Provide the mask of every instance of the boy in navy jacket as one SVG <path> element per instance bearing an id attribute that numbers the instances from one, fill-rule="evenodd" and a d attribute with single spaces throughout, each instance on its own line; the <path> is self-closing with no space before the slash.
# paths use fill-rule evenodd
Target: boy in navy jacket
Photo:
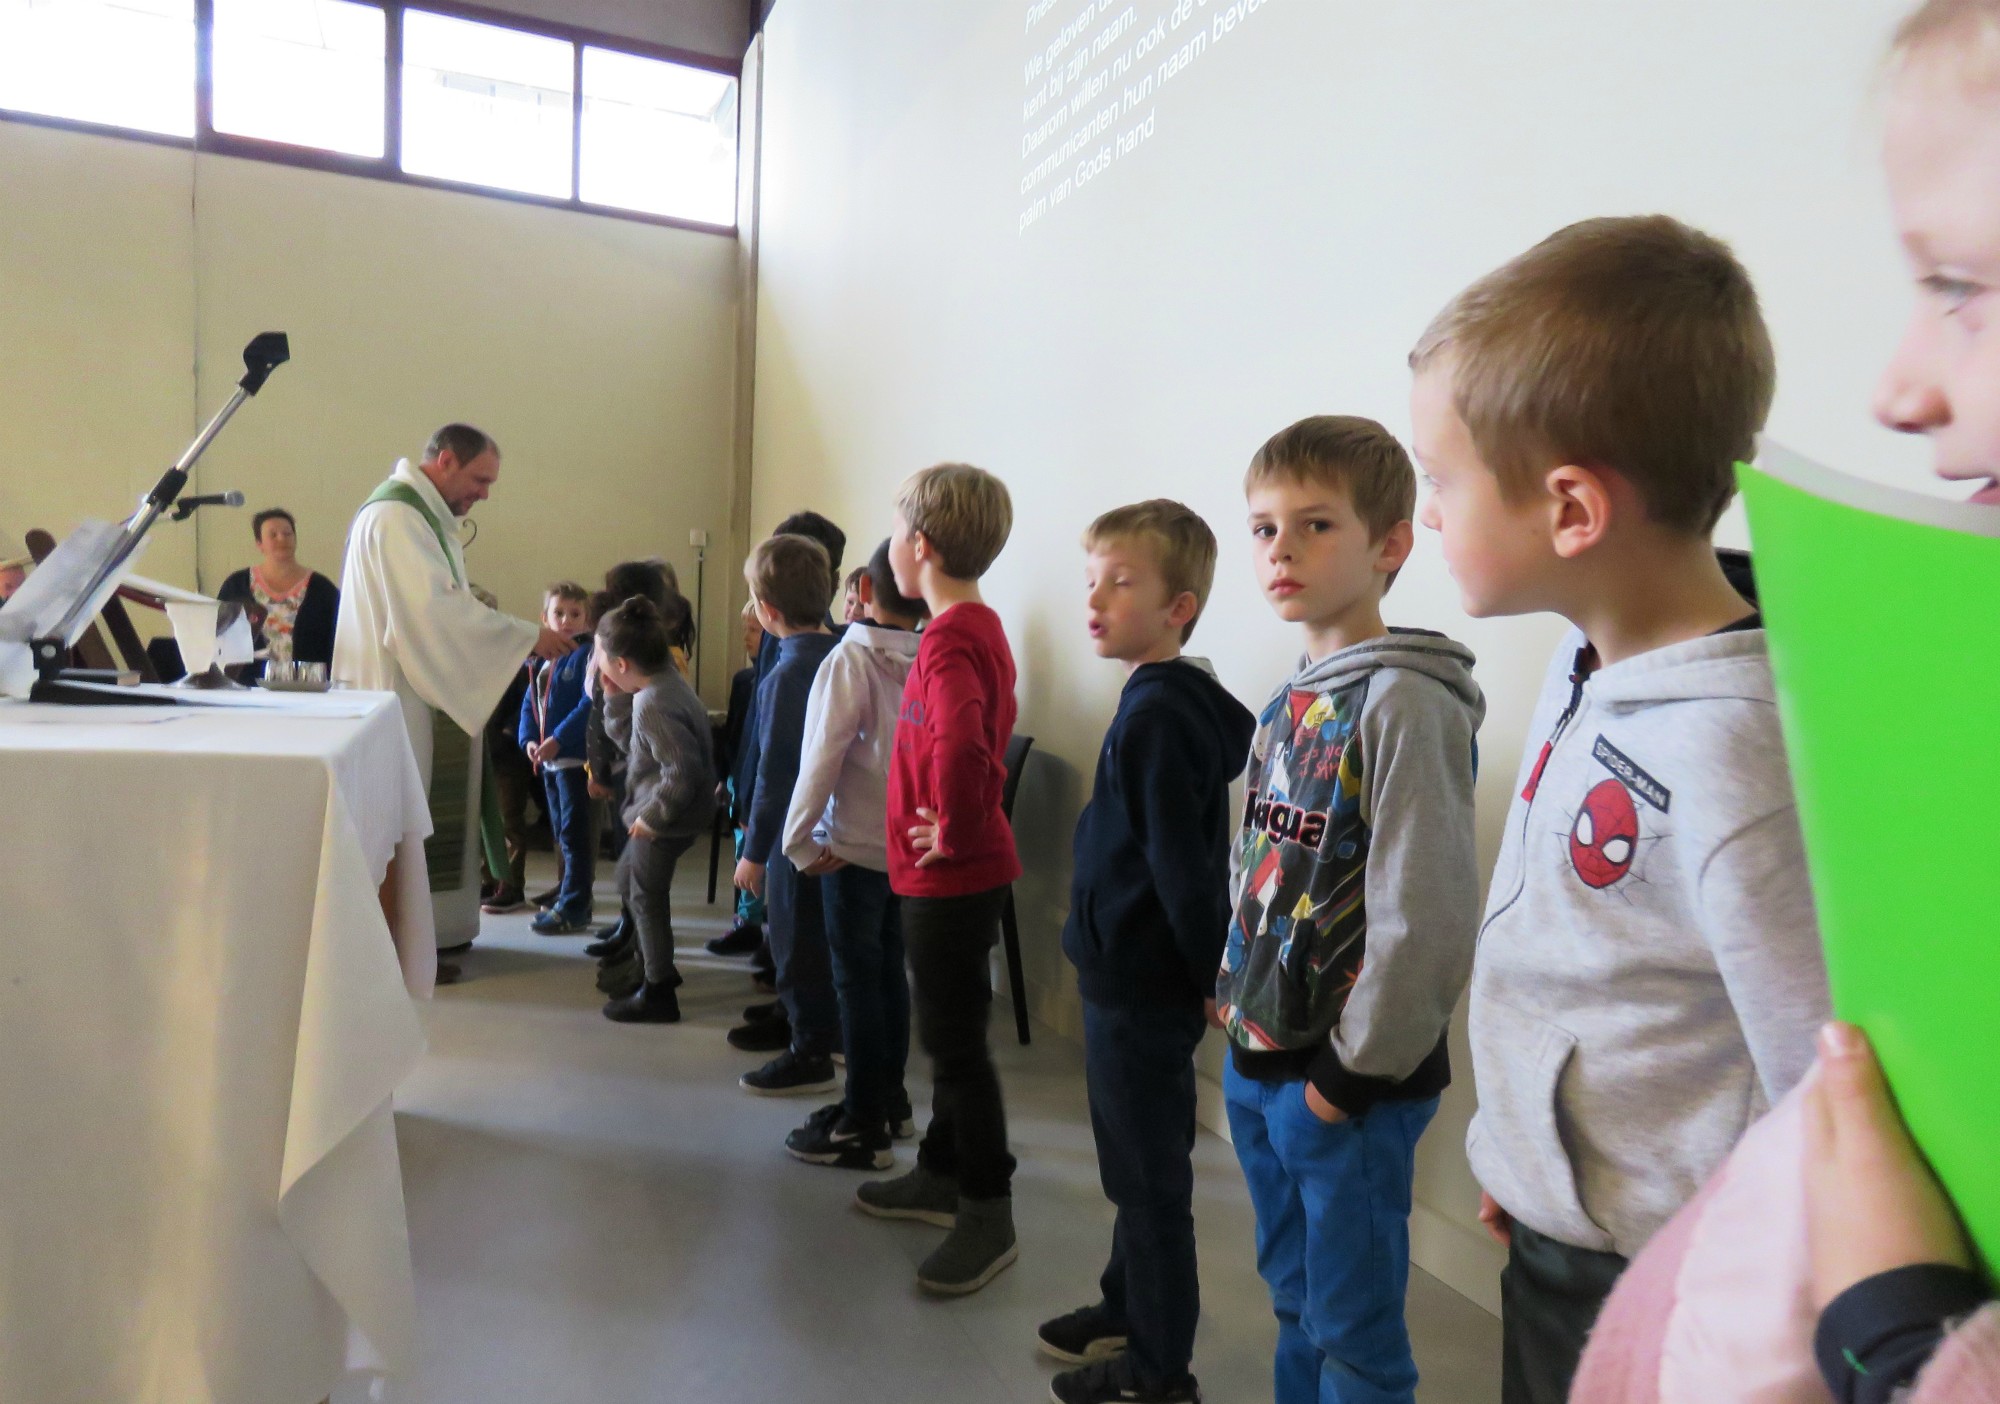
<path id="1" fill-rule="evenodd" d="M 589 596 L 580 584 L 563 580 L 545 591 L 544 618 L 548 627 L 585 645 L 555 664 L 537 660 L 521 708 L 518 737 L 521 748 L 542 778 L 549 818 L 558 849 L 562 880 L 552 903 L 535 917 L 533 928 L 539 935 L 572 935 L 587 931 L 592 916 L 595 848 L 586 764 L 586 748 L 591 699 L 586 687 L 590 661 Z"/>
<path id="2" fill-rule="evenodd" d="M 1091 800 L 1077 823 L 1071 906 L 1062 938 L 1083 998 L 1088 1092 L 1103 1188 L 1118 1210 L 1110 1259 L 1101 1280 L 1102 1302 L 1045 1323 L 1038 1332 L 1043 1352 L 1079 1367 L 1056 1377 L 1051 1394 L 1066 1404 L 1112 1400 L 1191 1401 L 1199 1397 L 1190 1366 L 1199 1305 L 1192 1205 L 1195 1102 L 1193 1055 L 1214 1008 L 1214 985 L 1229 921 L 1229 785 L 1244 767 L 1255 719 L 1201 664 L 1180 657 L 1212 583 L 1217 546 L 1202 518 L 1178 502 L 1153 500 L 1103 514 L 1086 533 L 1089 627 L 1098 655 L 1122 661 L 1129 676 L 1100 753 Z"/>

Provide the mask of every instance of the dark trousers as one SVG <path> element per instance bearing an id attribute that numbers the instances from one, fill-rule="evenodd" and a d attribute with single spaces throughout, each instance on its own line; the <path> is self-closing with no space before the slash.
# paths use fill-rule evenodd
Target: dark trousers
<path id="1" fill-rule="evenodd" d="M 489 874 L 495 881 L 519 893 L 524 887 L 529 828 L 527 814 L 530 795 L 536 786 L 533 768 L 510 735 L 503 743 L 492 745 L 493 776 L 503 822 L 508 872 Z"/>
<path id="2" fill-rule="evenodd" d="M 1196 1097 L 1193 1055 L 1206 1027 L 1201 1005 L 1122 1008 L 1087 1001 L 1083 1002 L 1087 1090 L 1103 1190 L 1117 1210 L 1111 1255 L 1100 1284 L 1107 1315 L 1125 1327 L 1140 1384 L 1153 1390 L 1177 1383 L 1189 1372 L 1199 1311 L 1196 1247 L 1192 1208 Z"/>
<path id="3" fill-rule="evenodd" d="M 1501 1277 L 1503 1316 L 1502 1404 L 1565 1404 L 1590 1330 L 1628 1260 L 1618 1254 L 1570 1246 L 1515 1222 L 1512 1227 L 1508 1260 Z"/>
<path id="4" fill-rule="evenodd" d="M 630 837 L 617 862 L 618 893 L 635 929 L 647 983 L 677 986 L 683 982 L 675 966 L 671 905 L 672 885 L 677 862 L 693 843 L 692 837 L 666 837 L 654 839 Z"/>
<path id="5" fill-rule="evenodd" d="M 775 967 L 775 985 L 793 1029 L 792 1050 L 801 1057 L 828 1057 L 840 1047 L 840 1018 L 825 927 L 821 878 L 802 876 L 790 860 L 774 852 L 766 869 L 768 937 Z"/>
<path id="6" fill-rule="evenodd" d="M 987 1034 L 992 995 L 989 957 L 998 940 L 1000 916 L 1008 889 L 1005 885 L 982 892 L 946 898 L 903 898 L 903 925 L 913 984 L 915 1020 L 920 1043 L 934 1064 L 932 1118 L 919 1148 L 918 1163 L 937 1174 L 957 1179 L 962 1198 L 980 1200 L 1008 1197 L 1016 1161 L 1008 1151 L 1004 1108 L 998 1074 L 991 1057 Z"/>
<path id="7" fill-rule="evenodd" d="M 550 820 L 561 860 L 561 883 L 554 908 L 565 917 L 576 921 L 587 919 L 592 911 L 595 862 L 595 846 L 592 828 L 593 804 L 588 794 L 587 771 L 581 767 L 542 770 Z"/>
<path id="8" fill-rule="evenodd" d="M 901 919 L 901 900 L 892 893 L 886 873 L 850 865 L 821 877 L 825 921 L 847 1061 L 845 1100 L 848 1116 L 863 1125 L 879 1125 L 889 1117 L 889 1100 L 903 1090 L 910 1035 L 910 1002 Z"/>

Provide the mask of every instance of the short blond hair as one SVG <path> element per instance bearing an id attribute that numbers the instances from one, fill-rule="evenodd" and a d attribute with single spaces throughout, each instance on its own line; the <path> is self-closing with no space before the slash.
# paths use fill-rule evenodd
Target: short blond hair
<path id="1" fill-rule="evenodd" d="M 1150 550 L 1167 586 L 1169 601 L 1189 592 L 1197 599 L 1195 613 L 1181 630 L 1181 643 L 1186 644 L 1199 620 L 1212 586 L 1218 549 L 1216 539 L 1208 524 L 1189 507 L 1170 499 L 1153 499 L 1108 510 L 1092 522 L 1081 541 L 1087 552 L 1115 543 L 1140 541 Z"/>
<path id="2" fill-rule="evenodd" d="M 979 579 L 990 567 L 1009 539 L 1012 522 L 1011 498 L 1002 480 L 981 468 L 959 463 L 945 463 L 921 470 L 906 479 L 897 492 L 896 507 L 910 531 L 923 535 L 937 556 L 938 565 L 945 575 L 962 580 Z"/>
<path id="3" fill-rule="evenodd" d="M 833 595 L 833 574 L 829 554 L 821 542 L 802 535 L 784 534 L 770 537 L 754 548 L 745 565 L 745 578 L 753 596 L 793 628 L 808 629 L 823 623 Z"/>
<path id="4" fill-rule="evenodd" d="M 1409 357 L 1415 371 L 1448 359 L 1456 408 L 1480 456 L 1510 499 L 1531 494 L 1549 469 L 1565 464 L 1617 471 L 1637 488 L 1650 519 L 1671 530 L 1707 537 L 1735 493 L 1735 463 L 1752 458 L 1775 391 L 1775 354 L 1752 281 L 1726 243 L 1666 215 L 1590 219 L 1568 226 L 1468 287 L 1434 319 Z"/>
<path id="5" fill-rule="evenodd" d="M 552 602 L 559 600 L 582 604 L 588 609 L 591 601 L 590 593 L 579 583 L 571 580 L 562 580 L 549 584 L 544 591 L 543 603 L 545 612 Z"/>
<path id="6" fill-rule="evenodd" d="M 1989 83 L 2000 79 L 2000 0 L 1924 0 L 1900 22 L 1891 43 L 1891 61 L 1906 62 L 1914 56 L 1940 47 L 1941 41 L 1952 41 L 1951 56 L 1973 77 Z"/>

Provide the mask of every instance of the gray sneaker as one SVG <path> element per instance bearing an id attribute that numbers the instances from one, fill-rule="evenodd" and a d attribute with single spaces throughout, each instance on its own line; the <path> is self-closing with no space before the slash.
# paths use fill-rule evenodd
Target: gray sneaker
<path id="1" fill-rule="evenodd" d="M 918 1269 L 918 1285 L 927 1291 L 941 1295 L 967 1295 L 980 1289 L 1018 1258 L 1018 1248 L 1011 1213 L 1011 1197 L 986 1200 L 961 1199 L 954 1229 Z"/>
<path id="2" fill-rule="evenodd" d="M 920 1164 L 907 1173 L 893 1179 L 867 1182 L 860 1186 L 855 1197 L 856 1206 L 864 1212 L 879 1218 L 916 1220 L 949 1229 L 954 1227 L 960 1202 L 955 1180 L 934 1174 Z"/>

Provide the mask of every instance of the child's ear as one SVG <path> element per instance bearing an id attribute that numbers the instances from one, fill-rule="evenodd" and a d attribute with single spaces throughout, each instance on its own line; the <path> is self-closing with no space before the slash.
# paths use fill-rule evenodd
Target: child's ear
<path id="1" fill-rule="evenodd" d="M 1401 569 L 1406 563 L 1414 548 L 1414 527 L 1412 522 L 1406 519 L 1394 523 L 1386 532 L 1376 547 L 1375 570 L 1381 574 L 1388 575 Z"/>
<path id="2" fill-rule="evenodd" d="M 1177 631 L 1183 631 L 1199 612 L 1200 602 L 1193 591 L 1183 591 L 1172 600 L 1168 610 L 1167 621 Z"/>
<path id="3" fill-rule="evenodd" d="M 1603 541 L 1611 526 L 1617 499 L 1631 492 L 1628 484 L 1603 470 L 1575 465 L 1562 465 L 1550 471 L 1544 479 L 1551 545 L 1559 558 L 1575 559 Z"/>

